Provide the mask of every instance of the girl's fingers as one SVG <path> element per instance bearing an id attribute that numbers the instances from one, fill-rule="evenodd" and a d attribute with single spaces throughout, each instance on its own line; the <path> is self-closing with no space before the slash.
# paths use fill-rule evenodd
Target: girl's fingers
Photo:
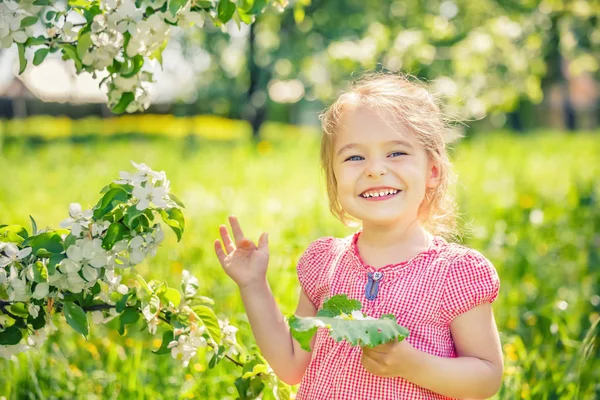
<path id="1" fill-rule="evenodd" d="M 217 238 L 214 243 L 215 252 L 222 266 L 224 267 L 224 261 L 226 256 L 225 252 L 224 252 L 220 241 Z"/>
<path id="2" fill-rule="evenodd" d="M 244 239 L 244 235 L 240 225 L 239 222 L 235 216 L 230 216 L 229 219 L 235 241 L 235 243 L 239 245 Z"/>
<path id="3" fill-rule="evenodd" d="M 228 254 L 234 251 L 235 250 L 235 246 L 232 241 L 227 230 L 227 228 L 225 225 L 221 225 L 219 228 L 220 233 L 223 243 Z"/>
<path id="4" fill-rule="evenodd" d="M 258 246 L 259 249 L 264 249 L 268 248 L 268 235 L 266 232 L 262 234 L 259 239 Z"/>

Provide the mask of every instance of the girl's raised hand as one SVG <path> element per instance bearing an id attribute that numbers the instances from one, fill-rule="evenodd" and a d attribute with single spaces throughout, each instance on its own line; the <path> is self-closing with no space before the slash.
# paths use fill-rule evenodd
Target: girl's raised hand
<path id="1" fill-rule="evenodd" d="M 245 288 L 255 283 L 259 283 L 265 280 L 269 257 L 268 246 L 268 237 L 267 233 L 263 233 L 259 239 L 258 246 L 248 238 L 245 238 L 239 223 L 235 216 L 230 216 L 229 221 L 235 241 L 231 241 L 226 225 L 221 225 L 219 229 L 221 237 L 225 250 L 224 250 L 220 240 L 215 240 L 214 245 L 216 254 L 224 270 L 236 283 L 241 289 Z"/>

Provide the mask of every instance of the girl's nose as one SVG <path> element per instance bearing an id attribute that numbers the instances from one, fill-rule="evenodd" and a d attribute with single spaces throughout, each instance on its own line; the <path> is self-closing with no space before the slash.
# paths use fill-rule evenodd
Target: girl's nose
<path id="1" fill-rule="evenodd" d="M 377 162 L 372 162 L 367 165 L 367 167 L 366 172 L 369 177 L 377 177 L 385 175 L 387 172 L 387 170 L 384 164 L 385 163 Z"/>

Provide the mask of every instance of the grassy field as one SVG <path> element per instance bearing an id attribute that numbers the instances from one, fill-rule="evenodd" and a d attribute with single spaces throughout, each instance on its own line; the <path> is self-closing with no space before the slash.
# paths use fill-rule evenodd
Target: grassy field
<path id="1" fill-rule="evenodd" d="M 482 135 L 459 144 L 452 155 L 459 177 L 458 195 L 465 232 L 464 243 L 481 251 L 496 264 L 502 283 L 500 296 L 494 307 L 504 347 L 506 373 L 499 399 L 600 399 L 599 327 L 600 297 L 600 135 L 538 133 L 522 136 L 499 133 Z M 183 269 L 191 270 L 200 280 L 200 292 L 216 300 L 216 312 L 241 327 L 238 339 L 249 345 L 253 343 L 236 287 L 221 270 L 211 248 L 219 227 L 230 213 L 239 217 L 248 235 L 256 239 L 263 230 L 270 233 L 271 259 L 268 278 L 283 313 L 293 313 L 299 289 L 295 275 L 295 263 L 308 242 L 324 235 L 345 236 L 352 232 L 329 215 L 318 163 L 318 140 L 312 135 L 292 135 L 294 139 L 262 142 L 255 147 L 242 140 L 235 143 L 158 138 L 150 140 L 93 141 L 76 144 L 65 142 L 36 146 L 6 142 L 0 156 L 0 223 L 15 223 L 29 226 L 30 213 L 40 226 L 57 226 L 67 215 L 70 201 L 91 208 L 99 198 L 99 190 L 122 170 L 132 170 L 129 160 L 146 163 L 158 170 L 166 170 L 174 192 L 186 205 L 187 231 L 179 244 L 170 232 L 157 256 L 136 269 L 145 277 L 166 279 L 175 286 Z M 158 347 L 144 332 L 131 331 L 124 337 L 103 326 L 94 326 L 88 342 L 74 334 L 63 321 L 55 321 L 61 329 L 40 351 L 20 355 L 17 363 L 0 359 L 0 398 L 13 399 L 101 398 L 144 399 L 172 398 L 236 399 L 233 382 L 240 372 L 227 361 L 208 371 L 202 353 L 185 369 L 169 356 L 155 356 L 150 349 Z"/>

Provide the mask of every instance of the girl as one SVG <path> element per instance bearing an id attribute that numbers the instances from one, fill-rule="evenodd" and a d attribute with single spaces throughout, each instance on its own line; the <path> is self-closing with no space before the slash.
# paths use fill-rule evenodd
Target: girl
<path id="1" fill-rule="evenodd" d="M 331 212 L 343 222 L 360 221 L 361 229 L 348 238 L 325 237 L 312 242 L 298 262 L 297 273 L 302 288 L 296 312 L 297 316 L 314 316 L 327 298 L 343 293 L 362 302 L 364 313 L 375 318 L 391 313 L 411 334 L 406 340 L 370 348 L 352 347 L 345 342 L 335 343 L 324 329 L 319 329 L 311 345 L 312 353 L 303 351 L 292 337 L 267 283 L 266 273 L 269 256 L 266 232 L 262 234 L 257 245 L 245 237 L 236 218 L 230 217 L 233 241 L 224 225 L 220 227 L 221 242 L 215 240 L 215 251 L 225 271 L 237 284 L 257 343 L 262 353 L 280 379 L 290 384 L 300 384 L 296 399 L 305 400 L 489 398 L 500 389 L 503 370 L 501 347 L 491 305 L 498 295 L 499 280 L 493 264 L 477 251 L 443 239 L 454 233 L 454 203 L 447 191 L 452 169 L 445 148 L 450 133 L 432 96 L 420 85 L 400 76 L 377 74 L 362 79 L 332 104 L 321 116 L 323 131 L 321 159 L 326 178 Z"/>

